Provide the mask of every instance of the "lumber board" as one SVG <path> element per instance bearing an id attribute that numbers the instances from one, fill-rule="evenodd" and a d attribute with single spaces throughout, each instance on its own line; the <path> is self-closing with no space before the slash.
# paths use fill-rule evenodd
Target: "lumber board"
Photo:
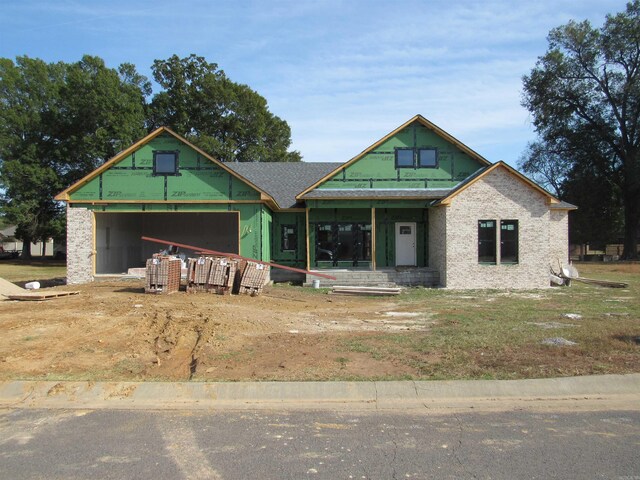
<path id="1" fill-rule="evenodd" d="M 26 293 L 11 295 L 6 296 L 11 300 L 26 301 L 41 301 L 73 295 L 77 295 L 81 292 L 77 291 L 61 291 L 59 292 L 42 292 Z"/>

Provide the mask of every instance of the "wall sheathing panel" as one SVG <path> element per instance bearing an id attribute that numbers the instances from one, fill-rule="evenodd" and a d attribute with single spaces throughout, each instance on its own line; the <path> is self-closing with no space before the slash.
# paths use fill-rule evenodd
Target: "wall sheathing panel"
<path id="1" fill-rule="evenodd" d="M 280 264 L 302 268 L 305 268 L 306 262 L 306 241 L 305 212 L 274 212 L 272 221 L 271 230 L 272 245 L 271 246 L 271 257 L 273 261 Z M 289 247 L 286 251 L 283 245 L 283 226 L 292 226 L 296 232 L 296 244 Z"/>
<path id="2" fill-rule="evenodd" d="M 384 142 L 355 162 L 340 170 L 316 188 L 321 189 L 412 189 L 435 188 L 451 188 L 483 166 L 479 162 L 420 123 L 415 122 Z M 419 148 L 437 149 L 438 164 L 436 168 L 395 168 L 395 148 Z"/>

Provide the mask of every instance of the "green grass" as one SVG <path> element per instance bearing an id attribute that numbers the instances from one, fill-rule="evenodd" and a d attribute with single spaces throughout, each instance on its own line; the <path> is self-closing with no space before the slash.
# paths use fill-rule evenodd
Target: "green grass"
<path id="1" fill-rule="evenodd" d="M 35 259 L 28 261 L 17 259 L 11 260 L 0 260 L 0 277 L 8 281 L 16 283 L 35 281 L 43 281 L 66 277 L 66 262 L 49 259 Z"/>
<path id="2" fill-rule="evenodd" d="M 640 372 L 640 264 L 584 264 L 578 266 L 581 276 L 626 282 L 630 287 L 622 290 L 575 283 L 570 287 L 531 291 L 507 291 L 491 290 L 457 291 L 417 288 L 411 289 L 399 298 L 405 310 L 428 313 L 434 324 L 429 330 L 406 333 L 384 333 L 343 340 L 339 348 L 350 352 L 369 353 L 373 358 L 403 364 L 414 370 L 414 379 L 495 379 L 528 378 L 592 374 Z M 550 346 L 542 344 L 543 339 L 561 337 L 577 343 L 573 346 Z M 583 318 L 573 319 L 563 316 L 569 313 L 579 314 Z"/>

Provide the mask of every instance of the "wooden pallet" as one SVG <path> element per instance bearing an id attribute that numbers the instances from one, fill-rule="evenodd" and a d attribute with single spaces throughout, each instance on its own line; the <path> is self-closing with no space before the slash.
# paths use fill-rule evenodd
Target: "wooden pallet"
<path id="1" fill-rule="evenodd" d="M 38 292 L 17 294 L 7 295 L 10 300 L 27 301 L 42 301 L 68 296 L 77 295 L 81 292 L 77 291 L 60 291 L 58 292 Z"/>

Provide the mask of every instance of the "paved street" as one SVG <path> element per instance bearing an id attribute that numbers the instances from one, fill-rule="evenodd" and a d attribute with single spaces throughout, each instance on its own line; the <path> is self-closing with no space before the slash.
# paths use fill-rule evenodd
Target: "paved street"
<path id="1" fill-rule="evenodd" d="M 177 411 L 22 409 L 0 410 L 0 479 L 226 479 L 416 479 L 439 478 L 464 479 L 589 479 L 640 480 L 640 411 L 542 413 L 519 411 L 495 413 L 443 414 L 297 412 L 293 413 L 186 410 Z"/>

